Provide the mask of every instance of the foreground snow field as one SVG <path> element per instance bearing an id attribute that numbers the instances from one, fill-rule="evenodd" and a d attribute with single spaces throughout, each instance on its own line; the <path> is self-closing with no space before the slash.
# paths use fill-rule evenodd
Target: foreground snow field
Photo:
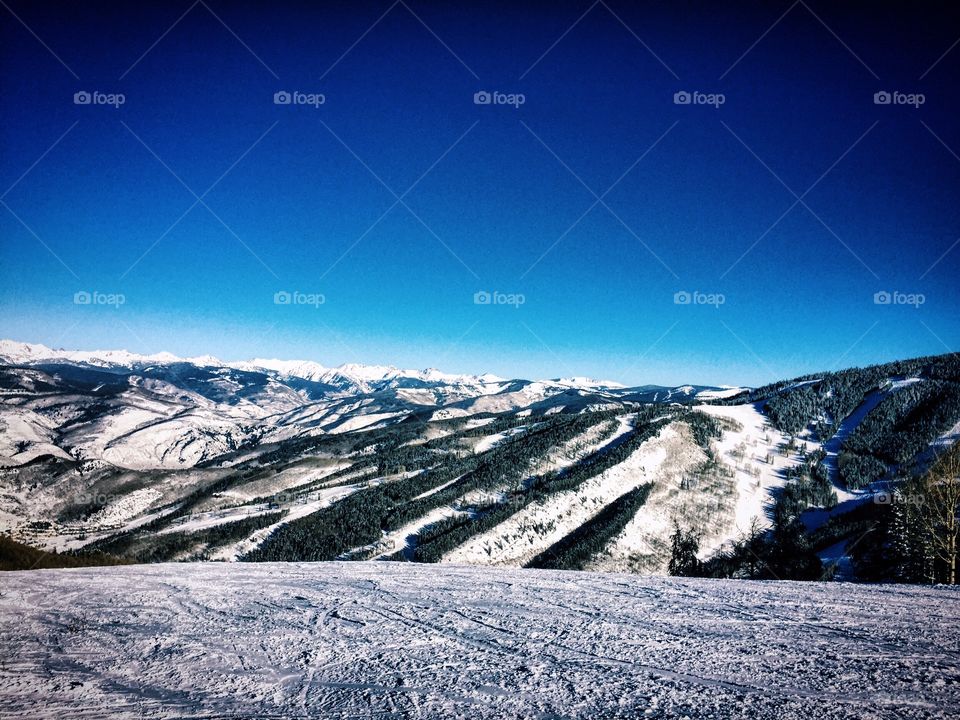
<path id="1" fill-rule="evenodd" d="M 703 580 L 384 563 L 316 564 L 179 564 L 5 573 L 0 576 L 0 718 L 190 717 L 195 718 L 405 717 L 536 718 L 692 717 L 697 718 L 899 718 L 956 717 L 960 710 L 960 594 L 948 588 Z"/>

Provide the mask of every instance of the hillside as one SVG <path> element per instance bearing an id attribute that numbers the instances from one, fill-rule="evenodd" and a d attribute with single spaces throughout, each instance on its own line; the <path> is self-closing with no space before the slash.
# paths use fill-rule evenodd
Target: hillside
<path id="1" fill-rule="evenodd" d="M 528 566 L 660 574 L 667 572 L 675 529 L 696 533 L 702 573 L 721 576 L 814 579 L 869 574 L 881 580 L 893 559 L 872 557 L 890 545 L 894 510 L 885 499 L 903 478 L 921 471 L 960 434 L 960 363 L 951 355 L 799 378 L 756 389 L 691 386 L 630 388 L 583 378 L 535 381 L 352 365 L 330 370 L 314 363 L 258 360 L 240 363 L 111 352 L 71 352 L 2 341 L 0 364 L 0 531 L 34 548 L 101 552 L 139 562 L 182 560 L 400 560 L 514 567 Z"/>

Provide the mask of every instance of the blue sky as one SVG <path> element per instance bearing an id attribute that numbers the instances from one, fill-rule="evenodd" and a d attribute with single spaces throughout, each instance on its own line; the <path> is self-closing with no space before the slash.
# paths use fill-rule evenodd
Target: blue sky
<path id="1" fill-rule="evenodd" d="M 821 3 L 663 6 L 616 3 L 489 4 L 472 10 L 436 3 L 256 4 L 8 3 L 2 19 L 0 169 L 0 336 L 60 346 L 244 358 L 258 356 L 373 363 L 530 377 L 586 375 L 632 383 L 761 383 L 802 373 L 956 350 L 959 340 L 960 130 L 957 124 L 958 18 L 941 9 L 886 11 Z M 274 92 L 323 93 L 323 105 L 276 105 Z M 523 105 L 474 104 L 477 91 L 524 94 Z M 121 106 L 73 103 L 79 91 L 124 94 Z M 923 94 L 923 105 L 874 104 L 879 91 Z M 674 103 L 679 91 L 723 94 L 723 105 Z M 121 305 L 74 304 L 80 290 L 124 296 Z M 277 292 L 323 295 L 323 305 L 274 303 Z M 523 304 L 475 304 L 478 291 L 523 298 Z M 890 304 L 875 304 L 875 292 L 896 292 Z M 692 293 L 689 305 L 674 302 L 677 292 Z"/>

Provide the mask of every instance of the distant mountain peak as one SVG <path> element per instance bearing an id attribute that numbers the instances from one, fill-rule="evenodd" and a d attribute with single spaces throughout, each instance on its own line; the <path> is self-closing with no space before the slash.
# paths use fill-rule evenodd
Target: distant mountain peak
<path id="1" fill-rule="evenodd" d="M 421 370 L 400 369 L 392 365 L 369 365 L 353 362 L 330 367 L 311 360 L 289 360 L 262 358 L 225 362 L 211 355 L 183 358 L 168 352 L 144 355 L 124 350 L 102 350 L 88 351 L 53 349 L 41 344 L 27 343 L 10 340 L 0 340 L 0 360 L 8 364 L 28 364 L 52 361 L 79 363 L 101 367 L 134 368 L 143 365 L 189 363 L 198 367 L 217 368 L 229 368 L 245 371 L 272 371 L 285 378 L 298 378 L 346 389 L 356 389 L 367 392 L 382 384 L 394 381 L 410 380 L 433 384 L 460 385 L 472 386 L 503 382 L 503 378 L 488 373 L 477 375 L 447 373 L 432 367 Z"/>
<path id="2" fill-rule="evenodd" d="M 99 350 L 89 351 L 53 349 L 41 344 L 0 339 L 0 362 L 13 365 L 52 362 L 79 363 L 96 367 L 120 369 L 135 369 L 143 366 L 188 363 L 201 368 L 222 368 L 252 372 L 271 372 L 282 378 L 294 378 L 317 383 L 348 392 L 370 392 L 391 385 L 395 387 L 410 387 L 420 383 L 429 386 L 443 386 L 473 388 L 485 394 L 495 389 L 498 384 L 512 381 L 528 383 L 530 392 L 542 388 L 566 388 L 587 392 L 624 390 L 628 387 L 616 381 L 579 376 L 530 381 L 520 378 L 507 379 L 491 373 L 477 375 L 450 373 L 431 367 L 420 370 L 402 369 L 392 365 L 365 364 L 352 362 L 330 367 L 312 360 L 286 360 L 274 358 L 256 358 L 239 361 L 223 361 L 211 355 L 183 358 L 168 352 L 143 355 L 124 350 Z M 743 389 L 724 386 L 709 388 L 702 386 L 685 385 L 671 389 L 645 385 L 642 389 L 658 389 L 676 395 L 716 399 L 736 394 Z"/>

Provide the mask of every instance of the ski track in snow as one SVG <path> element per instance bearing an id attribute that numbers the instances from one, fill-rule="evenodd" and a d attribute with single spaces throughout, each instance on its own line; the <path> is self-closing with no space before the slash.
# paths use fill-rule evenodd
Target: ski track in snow
<path id="1" fill-rule="evenodd" d="M 844 442 L 849 438 L 870 412 L 878 406 L 885 399 L 898 390 L 921 381 L 919 378 L 908 378 L 891 382 L 889 386 L 870 392 L 856 409 L 841 422 L 835 434 L 822 445 L 826 455 L 824 463 L 835 486 L 842 487 L 839 475 L 838 458 Z"/>
<path id="2" fill-rule="evenodd" d="M 380 563 L 256 564 L 237 566 L 213 563 L 4 573 L 0 620 L 4 651 L 0 669 L 0 718 L 302 718 L 306 717 L 629 718 L 949 718 L 960 712 L 960 595 L 955 588 L 705 580 Z"/>

